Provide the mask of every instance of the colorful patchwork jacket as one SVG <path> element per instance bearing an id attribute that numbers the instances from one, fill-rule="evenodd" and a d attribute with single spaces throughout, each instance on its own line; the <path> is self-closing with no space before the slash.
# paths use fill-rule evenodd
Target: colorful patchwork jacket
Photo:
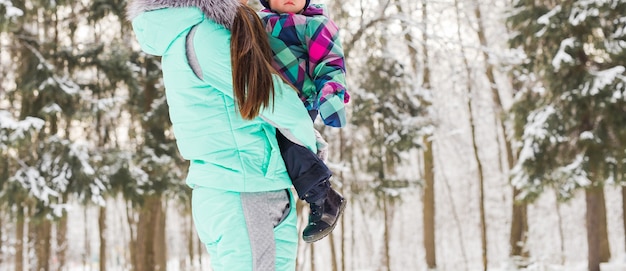
<path id="1" fill-rule="evenodd" d="M 324 123 L 329 126 L 336 127 L 344 127 L 346 123 L 345 103 L 349 101 L 349 95 L 346 88 L 344 55 L 338 34 L 338 28 L 327 16 L 323 6 L 319 5 L 311 5 L 300 14 L 279 14 L 267 9 L 260 11 L 259 15 L 265 25 L 274 55 L 274 66 L 284 78 L 294 85 L 300 92 L 300 97 L 307 109 L 311 112 L 318 111 Z"/>

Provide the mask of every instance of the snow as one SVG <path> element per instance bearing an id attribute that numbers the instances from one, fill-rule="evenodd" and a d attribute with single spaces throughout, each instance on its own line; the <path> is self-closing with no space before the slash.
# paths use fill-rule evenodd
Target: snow
<path id="1" fill-rule="evenodd" d="M 79 161 L 81 165 L 81 170 L 87 175 L 93 175 L 96 173 L 94 168 L 91 165 L 89 161 L 90 157 L 89 151 L 87 146 L 83 144 L 76 142 L 75 143 L 69 145 L 70 151 L 70 156 L 72 156 L 79 159 Z"/>
<path id="2" fill-rule="evenodd" d="M 566 49 L 570 47 L 574 47 L 574 42 L 577 40 L 573 36 L 562 41 L 559 49 L 555 55 L 552 61 L 552 65 L 557 72 L 560 68 L 562 63 L 574 63 L 574 60 L 572 56 L 565 52 Z"/>
<path id="3" fill-rule="evenodd" d="M 585 131 L 581 133 L 579 137 L 582 140 L 592 140 L 594 137 L 593 133 L 589 131 Z"/>
<path id="4" fill-rule="evenodd" d="M 48 186 L 45 176 L 42 176 L 37 168 L 27 166 L 22 168 L 18 169 L 14 177 L 15 180 L 21 183 L 21 185 L 35 197 L 40 200 L 46 205 L 50 202 L 50 197 L 59 197 L 59 193 Z"/>
<path id="5" fill-rule="evenodd" d="M 617 80 L 621 81 L 622 84 L 626 82 L 626 76 L 623 75 L 626 70 L 625 66 L 615 66 L 615 67 L 608 69 L 600 71 L 591 71 L 590 74 L 594 76 L 593 82 L 590 87 L 587 83 L 582 90 L 582 95 L 596 95 L 603 89 L 608 85 L 611 84 Z M 614 92 L 614 97 L 617 95 L 621 96 L 621 94 L 615 94 L 615 92 L 623 91 L 623 87 L 622 89 L 616 89 Z"/>
<path id="6" fill-rule="evenodd" d="M 568 19 L 569 23 L 575 26 L 579 24 L 587 19 L 587 17 L 592 17 L 590 16 L 597 17 L 599 14 L 599 10 L 594 7 L 590 7 L 591 4 L 600 4 L 607 1 L 595 1 L 577 1 L 575 5 L 573 6 Z"/>
<path id="7" fill-rule="evenodd" d="M 568 198 L 576 188 L 581 187 L 588 187 L 592 183 L 583 167 L 583 162 L 587 158 L 581 155 L 577 155 L 577 156 L 573 162 L 567 165 L 558 169 L 555 173 L 554 179 L 565 179 L 572 180 L 565 183 L 559 188 L 559 192 L 563 198 Z"/>
<path id="8" fill-rule="evenodd" d="M 37 131 L 41 129 L 44 125 L 45 121 L 39 118 L 31 117 L 27 117 L 23 120 L 19 121 L 14 118 L 9 111 L 4 111 L 0 110 L 0 129 L 4 129 L 13 130 L 9 135 L 5 135 L 4 133 L 0 134 L 0 141 L 15 141 L 24 137 L 29 130 L 33 129 Z"/>
<path id="9" fill-rule="evenodd" d="M 553 106 L 547 106 L 539 110 L 533 111 L 528 117 L 527 125 L 524 128 L 524 133 L 522 137 L 522 147 L 518 156 L 518 162 L 511 171 L 512 179 L 511 184 L 519 188 L 524 187 L 526 183 L 534 183 L 539 180 L 530 180 L 528 175 L 524 171 L 522 167 L 526 160 L 534 160 L 536 150 L 535 141 L 541 141 L 547 138 L 552 141 L 556 140 L 546 128 L 546 124 L 547 120 L 557 113 Z"/>
<path id="10" fill-rule="evenodd" d="M 8 0 L 0 0 L 0 5 L 1 5 L 5 6 L 6 12 L 5 16 L 8 18 L 19 17 L 23 15 L 24 13 L 21 9 L 14 7 L 12 1 Z"/>
<path id="11" fill-rule="evenodd" d="M 551 26 L 550 21 L 550 19 L 561 11 L 562 7 L 559 4 L 547 13 L 537 19 L 537 23 L 538 23 L 546 26 L 543 28 L 535 34 L 537 37 L 541 37 Z"/>
<path id="12" fill-rule="evenodd" d="M 42 111 L 43 112 L 47 114 L 61 113 L 62 111 L 61 107 L 58 104 L 54 103 L 43 108 Z"/>

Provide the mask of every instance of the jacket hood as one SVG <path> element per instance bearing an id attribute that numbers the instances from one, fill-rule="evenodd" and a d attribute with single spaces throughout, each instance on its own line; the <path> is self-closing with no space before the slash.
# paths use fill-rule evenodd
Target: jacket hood
<path id="1" fill-rule="evenodd" d="M 237 0 L 135 0 L 130 2 L 127 8 L 127 18 L 132 21 L 134 19 L 143 12 L 165 8 L 195 7 L 200 9 L 206 16 L 216 22 L 225 26 L 226 28 L 231 29 L 238 7 L 242 4 Z"/>
<path id="2" fill-rule="evenodd" d="M 299 12 L 300 15 L 309 16 L 314 16 L 321 15 L 326 17 L 330 17 L 329 16 L 325 5 L 321 4 L 310 4 L 309 6 L 300 13 Z M 270 9 L 265 8 L 259 11 L 259 13 L 263 13 L 261 17 L 264 17 L 270 15 L 287 15 L 285 14 L 280 14 L 275 12 Z"/>
<path id="3" fill-rule="evenodd" d="M 202 21 L 207 18 L 224 27 L 230 29 L 240 4 L 239 0 L 134 0 L 127 6 L 127 15 L 132 24 L 135 35 L 143 51 L 149 54 L 160 56 L 164 55 L 170 47 L 173 42 L 183 33 Z"/>

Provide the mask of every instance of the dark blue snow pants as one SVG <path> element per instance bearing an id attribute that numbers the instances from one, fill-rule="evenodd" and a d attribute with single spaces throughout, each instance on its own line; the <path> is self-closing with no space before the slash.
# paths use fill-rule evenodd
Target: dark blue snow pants
<path id="1" fill-rule="evenodd" d="M 332 173 L 321 159 L 314 153 L 306 147 L 293 143 L 277 130 L 277 141 L 288 173 L 291 179 L 299 198 L 311 203 L 316 201 L 325 197 L 330 187 L 329 179 L 332 175 Z M 317 115 L 310 112 L 312 119 Z"/>

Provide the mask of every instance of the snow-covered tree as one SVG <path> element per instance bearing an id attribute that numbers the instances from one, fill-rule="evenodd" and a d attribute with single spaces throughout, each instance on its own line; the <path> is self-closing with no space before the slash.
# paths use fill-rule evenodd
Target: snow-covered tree
<path id="1" fill-rule="evenodd" d="M 5 85 L 4 98 L 0 110 L 2 117 L 0 147 L 4 160 L 4 176 L 0 181 L 0 199 L 10 207 L 11 215 L 17 219 L 16 236 L 24 236 L 23 223 L 29 223 L 36 233 L 32 238 L 37 258 L 38 269 L 47 268 L 50 254 L 50 243 L 52 228 L 56 227 L 59 236 L 63 236 L 67 228 L 63 216 L 70 199 L 83 199 L 87 202 L 103 204 L 106 179 L 99 175 L 93 164 L 98 156 L 95 146 L 88 136 L 82 134 L 86 123 L 83 96 L 91 80 L 84 77 L 89 71 L 90 52 L 97 52 L 97 46 L 86 46 L 82 49 L 78 47 L 76 31 L 79 20 L 76 15 L 79 5 L 64 1 L 2 1 L 6 17 L 1 21 L 0 34 L 10 42 L 2 51 L 11 61 L 3 61 L 7 81 Z M 16 264 L 21 265 L 21 253 L 16 253 Z M 21 252 L 22 239 L 18 239 L 16 250 Z"/>
<path id="2" fill-rule="evenodd" d="M 418 47 L 418 42 L 412 42 L 413 35 L 407 34 L 418 27 L 414 1 L 389 1 L 383 0 L 364 2 L 355 1 L 339 2 L 330 2 L 333 18 L 340 27 L 343 38 L 344 51 L 346 55 L 348 87 L 351 97 L 348 107 L 350 112 L 344 140 L 341 144 L 342 148 L 342 161 L 351 171 L 345 179 L 350 183 L 344 183 L 349 190 L 353 198 L 381 211 L 385 225 L 383 236 L 385 247 L 381 253 L 381 263 L 389 268 L 391 257 L 389 247 L 389 224 L 393 219 L 395 201 L 401 200 L 401 192 L 421 181 L 420 176 L 413 171 L 409 173 L 399 169 L 407 166 L 412 159 L 413 151 L 422 147 L 425 136 L 433 131 L 429 114 L 430 98 L 429 89 L 424 89 L 419 83 L 422 79 L 415 70 L 419 60 L 416 51 L 409 51 Z M 354 10 L 362 12 L 359 16 L 355 16 Z"/>
<path id="3" fill-rule="evenodd" d="M 0 206 L 9 207 L 18 218 L 42 222 L 42 244 L 36 244 L 38 255 L 49 255 L 50 244 L 45 241 L 49 239 L 50 219 L 59 220 L 55 226 L 59 236 L 64 236 L 65 224 L 63 211 L 73 202 L 105 207 L 107 193 L 122 191 L 129 202 L 139 207 L 152 195 L 156 205 L 162 206 L 161 197 L 166 191 L 185 197 L 187 190 L 181 189 L 185 165 L 179 158 L 169 131 L 166 106 L 161 86 L 158 59 L 139 54 L 131 45 L 132 33 L 125 18 L 126 1 L 32 1 L 0 1 L 0 34 L 10 42 L 2 50 L 2 56 L 12 61 L 2 61 L 3 81 L 0 108 L 0 161 Z M 156 233 L 143 239 L 151 240 L 164 234 Z M 155 225 L 156 221 L 147 219 L 144 224 L 150 226 Z M 106 255 L 100 254 L 102 264 L 106 263 Z M 47 265 L 43 257 L 38 264 Z M 143 221 L 140 214 L 136 221 Z"/>
<path id="4" fill-rule="evenodd" d="M 515 32 L 510 41 L 511 45 L 524 53 L 526 57 L 514 72 L 520 84 L 512 112 L 516 125 L 515 134 L 520 143 L 518 161 L 512 172 L 514 185 L 526 192 L 521 196 L 533 198 L 547 188 L 555 188 L 562 199 L 570 198 L 575 190 L 583 187 L 586 196 L 589 251 L 589 270 L 598 270 L 600 262 L 608 261 L 610 257 L 606 226 L 606 218 L 603 185 L 622 181 L 625 169 L 622 165 L 626 158 L 626 131 L 622 128 L 626 123 L 626 13 L 626 2 L 618 0 L 606 1 L 597 0 L 571 1 L 539 1 L 517 0 L 508 21 Z"/>

